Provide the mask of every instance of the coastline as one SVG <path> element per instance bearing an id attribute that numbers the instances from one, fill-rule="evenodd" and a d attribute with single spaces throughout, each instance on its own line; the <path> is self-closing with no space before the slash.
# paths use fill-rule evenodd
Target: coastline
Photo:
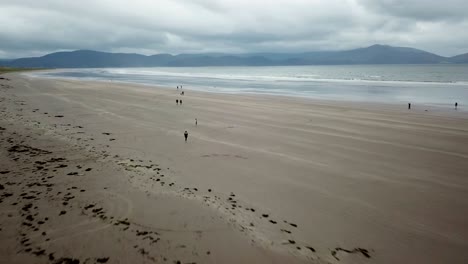
<path id="1" fill-rule="evenodd" d="M 209 90 L 202 90 L 190 88 L 184 90 L 189 91 L 193 94 L 197 94 L 201 97 L 204 95 L 230 96 L 234 99 L 242 100 L 244 98 L 255 98 L 261 100 L 265 99 L 274 100 L 286 100 L 292 103 L 300 102 L 301 103 L 309 103 L 325 105 L 338 106 L 342 105 L 346 108 L 353 108 L 371 110 L 388 110 L 397 112 L 406 111 L 408 102 L 373 102 L 362 100 L 337 100 L 320 98 L 306 97 L 298 95 L 296 96 L 288 94 L 276 94 L 249 92 L 229 92 Z M 97 83 L 98 84 L 110 84 L 125 85 L 133 87 L 162 89 L 167 90 L 174 90 L 174 88 L 155 84 L 143 83 L 136 83 L 128 81 L 110 80 L 111 81 L 87 79 L 68 77 L 54 77 L 31 75 L 27 73 L 21 73 L 24 77 L 28 78 L 45 79 L 61 81 Z M 468 109 L 461 104 L 456 111 L 452 105 L 442 105 L 422 103 L 423 104 L 412 103 L 412 113 L 426 112 L 431 111 L 431 114 L 453 115 L 457 117 L 464 117 Z M 54 70 L 40 70 L 43 71 L 56 71 Z"/>
<path id="2" fill-rule="evenodd" d="M 409 112 L 406 106 L 339 102 L 270 96 L 214 94 L 187 90 L 186 95 L 179 97 L 177 90 L 119 83 L 40 79 L 32 79 L 18 75 L 11 75 L 10 88 L 1 92 L 11 103 L 5 112 L 11 123 L 3 124 L 9 132 L 11 126 L 20 131 L 23 123 L 38 134 L 29 136 L 35 138 L 45 134 L 64 143 L 84 148 L 109 164 L 125 163 L 123 171 L 104 173 L 103 179 L 109 180 L 112 175 L 120 175 L 119 192 L 125 194 L 130 185 L 137 198 L 149 194 L 141 204 L 151 204 L 163 194 L 177 197 L 168 203 L 188 214 L 179 218 L 171 217 L 171 209 L 161 217 L 167 221 L 179 221 L 204 227 L 218 225 L 226 232 L 207 239 L 205 245 L 214 246 L 225 239 L 233 242 L 239 251 L 246 252 L 246 261 L 265 262 L 315 261 L 319 263 L 384 263 L 411 262 L 438 263 L 443 262 L 462 263 L 468 235 L 464 227 L 468 185 L 462 173 L 467 169 L 468 153 L 461 144 L 467 140 L 468 122 L 462 112 L 415 109 Z M 241 261 L 239 254 L 229 254 L 229 242 L 201 257 L 202 248 L 197 248 L 197 239 L 175 238 L 166 234 L 168 243 L 180 239 L 195 248 L 198 255 L 192 257 L 198 261 L 235 263 Z M 151 232 L 160 232 L 158 224 L 148 224 L 159 217 L 144 212 L 144 206 L 134 202 L 135 210 L 129 217 L 131 224 L 150 225 Z M 140 167 L 140 158 L 148 166 L 150 160 L 161 165 L 170 180 L 155 178 L 154 172 Z M 165 254 L 173 256 L 178 254 L 176 242 L 173 247 L 165 247 Z M 189 142 L 183 143 L 182 130 L 190 130 Z M 176 107 L 175 98 L 183 98 L 184 104 Z M 208 216 L 213 222 L 204 223 L 207 219 L 190 221 Z M 156 210 L 163 208 L 165 203 L 155 205 Z M 146 257 L 135 249 L 135 256 Z M 195 127 L 193 118 L 198 118 L 199 124 Z M 424 206 L 430 201 L 434 208 Z M 105 202 L 109 197 L 99 198 Z"/>
<path id="3" fill-rule="evenodd" d="M 387 76 L 388 80 L 348 79 L 342 76 L 334 78 L 315 78 L 322 75 L 307 75 L 308 71 L 323 71 L 323 69 L 307 68 L 298 67 L 298 76 L 290 73 L 291 68 L 283 68 L 287 73 L 285 77 L 276 70 L 271 73 L 262 68 L 251 75 L 243 73 L 245 69 L 237 67 L 227 68 L 223 75 L 217 68 L 202 69 L 198 68 L 188 68 L 182 71 L 171 68 L 127 68 L 71 69 L 57 69 L 48 74 L 32 75 L 42 78 L 66 79 L 90 81 L 112 81 L 130 84 L 140 84 L 148 86 L 173 87 L 181 83 L 192 91 L 197 91 L 221 94 L 236 95 L 272 96 L 302 98 L 309 100 L 323 101 L 350 102 L 365 104 L 369 103 L 403 105 L 411 103 L 425 109 L 432 108 L 440 110 L 452 110 L 456 100 L 462 106 L 466 104 L 468 85 L 464 78 L 455 74 L 454 79 L 459 81 L 441 82 L 422 80 L 420 75 L 415 74 L 413 79 L 394 80 Z M 359 76 L 360 72 L 354 72 Z M 428 79 L 434 80 L 433 76 Z M 446 93 L 447 88 L 450 93 Z M 187 72 L 193 70 L 193 73 Z"/>

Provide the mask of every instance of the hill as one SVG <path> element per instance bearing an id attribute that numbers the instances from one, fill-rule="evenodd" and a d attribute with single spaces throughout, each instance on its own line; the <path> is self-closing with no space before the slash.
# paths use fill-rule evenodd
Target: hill
<path id="1" fill-rule="evenodd" d="M 448 61 L 452 63 L 457 63 L 461 64 L 464 63 L 468 63 L 468 53 L 466 53 L 464 54 L 459 55 L 449 58 L 449 60 Z"/>
<path id="2" fill-rule="evenodd" d="M 82 50 L 52 53 L 41 57 L 24 58 L 1 62 L 4 66 L 17 67 L 58 68 L 89 68 L 112 67 L 156 67 L 160 66 L 173 67 L 224 66 L 268 66 L 291 65 L 342 65 L 365 64 L 426 64 L 449 63 L 468 63 L 468 53 L 449 58 L 444 57 L 418 49 L 402 47 L 394 47 L 386 45 L 374 45 L 369 47 L 343 51 L 308 52 L 302 53 L 267 53 L 233 54 L 214 53 L 198 54 L 182 54 L 178 55 L 160 54 L 149 56 L 138 54 L 101 52 L 89 50 Z"/>
<path id="3" fill-rule="evenodd" d="M 375 45 L 368 47 L 345 51 L 331 52 L 313 52 L 304 54 L 303 58 L 299 58 L 293 63 L 304 64 L 345 64 L 343 65 L 352 64 L 432 64 L 441 62 L 444 58 L 444 57 L 421 50 L 411 48 L 395 47 L 384 45 Z"/>

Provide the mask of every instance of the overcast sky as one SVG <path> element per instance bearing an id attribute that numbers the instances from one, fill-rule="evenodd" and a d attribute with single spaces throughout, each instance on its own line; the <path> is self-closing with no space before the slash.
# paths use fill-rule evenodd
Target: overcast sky
<path id="1" fill-rule="evenodd" d="M 0 58 L 9 58 L 40 55 L 61 50 L 89 49 L 113 52 L 133 52 L 145 54 L 168 53 L 176 54 L 181 53 L 226 52 L 234 53 L 253 52 L 295 52 L 325 50 L 338 50 L 369 46 L 376 43 L 419 48 L 442 55 L 450 56 L 468 52 L 468 0 L 241 0 L 43 0 L 0 0 Z"/>

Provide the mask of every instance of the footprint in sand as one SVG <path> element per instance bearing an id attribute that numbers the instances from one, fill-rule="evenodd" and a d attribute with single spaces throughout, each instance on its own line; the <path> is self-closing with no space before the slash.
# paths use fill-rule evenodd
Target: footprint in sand
<path id="1" fill-rule="evenodd" d="M 109 259 L 109 257 L 106 257 L 102 258 L 97 258 L 96 261 L 98 263 L 107 263 L 107 262 Z"/>
<path id="2" fill-rule="evenodd" d="M 313 247 L 307 246 L 305 247 L 313 252 L 317 252 L 316 251 Z"/>
<path id="3" fill-rule="evenodd" d="M 338 247 L 331 251 L 331 254 L 335 259 L 340 260 L 337 255 L 338 255 L 338 253 L 342 252 L 350 254 L 353 254 L 360 253 L 367 258 L 371 258 L 371 257 L 368 250 L 363 248 L 355 248 L 352 250 L 345 249 L 340 247 Z"/>

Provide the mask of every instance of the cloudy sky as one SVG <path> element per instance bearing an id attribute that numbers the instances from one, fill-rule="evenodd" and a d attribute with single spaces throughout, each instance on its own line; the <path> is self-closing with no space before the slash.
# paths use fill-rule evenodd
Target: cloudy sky
<path id="1" fill-rule="evenodd" d="M 88 49 L 115 52 L 135 52 L 144 54 L 222 52 L 238 53 L 251 52 L 296 52 L 322 50 L 338 50 L 369 46 L 376 43 L 419 48 L 442 55 L 450 56 L 468 52 L 468 0 L 446 0 L 442 1 L 428 0 L 0 0 L 0 58 L 9 58 L 41 55 L 51 52 L 63 50 Z"/>

